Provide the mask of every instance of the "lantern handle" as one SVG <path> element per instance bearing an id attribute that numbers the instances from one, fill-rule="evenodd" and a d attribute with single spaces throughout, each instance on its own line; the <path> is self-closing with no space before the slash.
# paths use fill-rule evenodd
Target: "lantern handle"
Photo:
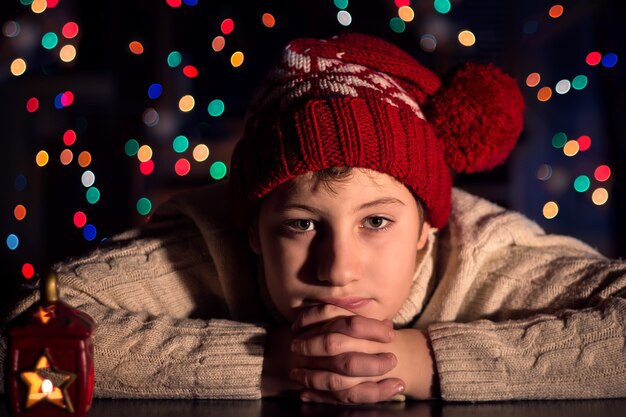
<path id="1" fill-rule="evenodd" d="M 55 302 L 59 300 L 58 278 L 55 272 L 49 272 L 43 280 L 42 291 L 41 295 L 44 302 Z"/>

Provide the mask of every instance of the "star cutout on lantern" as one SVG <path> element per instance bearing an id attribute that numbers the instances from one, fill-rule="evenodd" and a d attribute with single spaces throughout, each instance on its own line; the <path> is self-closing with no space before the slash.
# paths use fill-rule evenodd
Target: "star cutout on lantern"
<path id="1" fill-rule="evenodd" d="M 28 386 L 28 392 L 26 402 L 26 409 L 42 401 L 46 401 L 67 411 L 73 414 L 73 407 L 66 390 L 69 385 L 75 380 L 76 375 L 69 372 L 64 372 L 57 369 L 50 364 L 49 354 L 46 350 L 39 358 L 33 370 L 27 371 L 20 373 L 20 377 Z"/>
<path id="2" fill-rule="evenodd" d="M 33 316 L 37 318 L 41 321 L 42 324 L 47 324 L 49 320 L 55 317 L 56 317 L 55 312 L 55 307 L 54 305 L 46 308 L 41 307 L 40 305 L 38 310 Z"/>

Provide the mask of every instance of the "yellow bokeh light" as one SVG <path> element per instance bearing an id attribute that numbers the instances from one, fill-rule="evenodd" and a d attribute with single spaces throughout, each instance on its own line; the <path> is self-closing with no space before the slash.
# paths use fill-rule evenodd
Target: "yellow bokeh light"
<path id="1" fill-rule="evenodd" d="M 64 62 L 69 62 L 73 61 L 76 57 L 77 53 L 76 48 L 72 45 L 65 45 L 60 49 L 59 54 L 60 59 Z"/>
<path id="2" fill-rule="evenodd" d="M 153 152 L 152 148 L 148 145 L 142 145 L 139 149 L 137 153 L 137 157 L 140 162 L 145 162 L 149 161 L 152 157 L 153 156 Z"/>
<path id="3" fill-rule="evenodd" d="M 476 43 L 476 39 L 474 34 L 471 31 L 467 30 L 462 30 L 458 35 L 458 41 L 464 46 L 468 46 L 466 47 L 472 46 Z"/>
<path id="4" fill-rule="evenodd" d="M 608 191 L 604 188 L 600 187 L 595 190 L 592 194 L 592 202 L 597 205 L 601 205 L 605 204 L 608 200 L 609 196 Z"/>
<path id="5" fill-rule="evenodd" d="M 79 154 L 78 159 L 78 163 L 80 167 L 85 168 L 90 165 L 92 161 L 92 157 L 90 153 L 88 151 L 84 151 Z"/>
<path id="6" fill-rule="evenodd" d="M 45 166 L 49 161 L 49 156 L 47 152 L 43 150 L 40 150 L 36 155 L 35 161 L 38 166 L 41 167 Z"/>
<path id="7" fill-rule="evenodd" d="M 563 151 L 565 155 L 570 157 L 574 156 L 579 152 L 580 148 L 580 146 L 577 140 L 570 140 L 563 146 Z"/>
<path id="8" fill-rule="evenodd" d="M 409 6 L 401 6 L 398 10 L 398 16 L 405 22 L 412 22 L 415 16 L 414 10 Z"/>
<path id="9" fill-rule="evenodd" d="M 537 94 L 537 99 L 542 102 L 548 101 L 552 96 L 552 89 L 549 87 L 545 86 L 540 89 Z"/>
<path id="10" fill-rule="evenodd" d="M 529 74 L 526 79 L 526 85 L 529 87 L 536 87 L 539 83 L 541 79 L 541 77 L 539 73 L 535 72 L 530 74 Z"/>
<path id="11" fill-rule="evenodd" d="M 11 63 L 10 70 L 13 76 L 19 76 L 23 74 L 26 70 L 27 66 L 25 60 L 21 58 L 17 58 Z"/>
<path id="12" fill-rule="evenodd" d="M 209 156 L 210 152 L 208 146 L 204 144 L 199 144 L 193 149 L 193 153 L 192 153 L 194 160 L 198 162 L 202 162 L 206 160 Z"/>
<path id="13" fill-rule="evenodd" d="M 236 68 L 242 65 L 244 61 L 244 55 L 241 51 L 237 51 L 232 54 L 230 61 L 231 59 L 231 65 Z"/>
<path id="14" fill-rule="evenodd" d="M 47 8 L 47 0 L 34 0 L 31 5 L 31 9 L 34 13 L 39 14 L 44 12 Z"/>
<path id="15" fill-rule="evenodd" d="M 194 108 L 195 104 L 195 100 L 193 96 L 189 95 L 184 95 L 186 96 L 181 97 L 178 104 L 179 109 L 183 112 L 188 112 L 192 110 Z"/>
<path id="16" fill-rule="evenodd" d="M 543 210 L 543 216 L 547 219 L 552 219 L 557 216 L 559 211 L 559 207 L 556 202 L 552 201 L 549 201 L 544 205 Z"/>

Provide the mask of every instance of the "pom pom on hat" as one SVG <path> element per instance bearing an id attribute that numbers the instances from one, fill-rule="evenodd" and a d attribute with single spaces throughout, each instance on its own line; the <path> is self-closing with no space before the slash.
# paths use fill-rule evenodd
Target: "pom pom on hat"
<path id="1" fill-rule="evenodd" d="M 427 117 L 444 146 L 445 160 L 449 167 L 458 172 L 470 173 L 490 169 L 504 162 L 515 145 L 523 127 L 524 100 L 515 80 L 494 65 L 488 64 L 466 63 L 451 71 L 444 79 L 442 88 L 433 96 L 428 104 Z"/>

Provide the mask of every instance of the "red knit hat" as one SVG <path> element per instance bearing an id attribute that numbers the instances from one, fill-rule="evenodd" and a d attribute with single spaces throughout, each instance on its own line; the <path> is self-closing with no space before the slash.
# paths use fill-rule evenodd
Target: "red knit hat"
<path id="1" fill-rule="evenodd" d="M 287 44 L 280 61 L 266 77 L 249 109 L 243 138 L 236 145 L 231 162 L 230 183 L 237 219 L 244 221 L 261 198 L 279 185 L 306 172 L 341 166 L 368 168 L 392 176 L 414 191 L 426 207 L 431 225 L 441 229 L 449 217 L 452 184 L 449 167 L 460 173 L 487 170 L 503 162 L 515 145 L 523 126 L 523 98 L 515 80 L 494 66 L 468 63 L 458 67 L 441 80 L 407 53 L 380 38 L 348 32 L 329 39 L 297 39 Z"/>

